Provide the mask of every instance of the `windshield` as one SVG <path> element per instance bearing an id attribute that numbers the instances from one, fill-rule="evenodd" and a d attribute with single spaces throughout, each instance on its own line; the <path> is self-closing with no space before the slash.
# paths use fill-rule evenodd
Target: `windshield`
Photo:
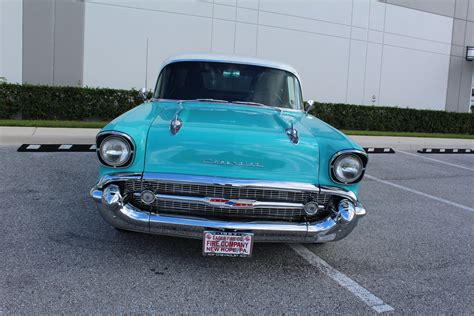
<path id="1" fill-rule="evenodd" d="M 193 100 L 197 99 L 220 100 L 231 102 L 243 102 L 292 109 L 302 109 L 301 89 L 298 80 L 292 73 L 282 70 L 266 67 L 241 64 L 214 62 L 177 62 L 168 65 L 161 71 L 155 92 L 154 98 L 181 100 Z"/>

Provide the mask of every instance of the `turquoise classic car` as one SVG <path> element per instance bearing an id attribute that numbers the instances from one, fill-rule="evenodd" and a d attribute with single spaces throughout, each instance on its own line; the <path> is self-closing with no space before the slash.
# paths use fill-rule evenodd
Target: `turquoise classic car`
<path id="1" fill-rule="evenodd" d="M 304 105 L 300 80 L 297 72 L 288 65 L 257 59 L 210 55 L 184 55 L 168 59 L 162 66 L 152 98 L 115 119 L 98 134 L 96 141 L 100 170 L 99 178 L 91 193 L 104 219 L 117 229 L 164 235 L 202 239 L 204 255 L 249 256 L 254 242 L 291 242 L 318 243 L 337 240 L 347 236 L 366 212 L 358 197 L 358 184 L 363 177 L 368 158 L 364 150 L 341 132 L 308 113 L 314 105 L 310 100 Z"/>

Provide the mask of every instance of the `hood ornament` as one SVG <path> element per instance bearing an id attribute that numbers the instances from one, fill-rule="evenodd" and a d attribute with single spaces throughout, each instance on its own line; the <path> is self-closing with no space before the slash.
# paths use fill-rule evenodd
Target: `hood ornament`
<path id="1" fill-rule="evenodd" d="M 170 122 L 169 128 L 172 135 L 176 135 L 180 130 L 183 125 L 183 123 L 181 119 L 179 118 L 179 114 L 183 109 L 181 100 L 178 104 L 178 108 L 179 107 L 175 114 L 175 116 Z"/>
<path id="2" fill-rule="evenodd" d="M 290 127 L 286 129 L 286 133 L 289 138 L 294 144 L 298 144 L 299 140 L 298 132 L 294 127 L 293 122 L 292 122 Z"/>
<path id="3" fill-rule="evenodd" d="M 177 112 L 175 116 L 170 122 L 170 132 L 174 135 L 176 135 L 179 131 L 183 125 L 182 120 L 178 117 L 178 113 Z"/>

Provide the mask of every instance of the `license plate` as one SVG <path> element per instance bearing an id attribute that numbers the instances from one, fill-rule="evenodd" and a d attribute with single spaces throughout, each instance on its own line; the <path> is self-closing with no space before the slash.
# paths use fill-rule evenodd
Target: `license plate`
<path id="1" fill-rule="evenodd" d="M 210 256 L 221 256 L 244 257 L 248 257 L 252 255 L 253 241 L 253 233 L 233 232 L 225 232 L 205 231 L 203 235 L 203 255 Z"/>

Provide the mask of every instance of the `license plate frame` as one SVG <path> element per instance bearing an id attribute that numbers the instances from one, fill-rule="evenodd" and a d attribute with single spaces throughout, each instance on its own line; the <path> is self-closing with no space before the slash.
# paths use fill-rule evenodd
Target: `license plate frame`
<path id="1" fill-rule="evenodd" d="M 202 254 L 205 256 L 214 256 L 237 257 L 251 257 L 253 252 L 253 248 L 254 234 L 247 232 L 234 232 L 212 231 L 203 231 L 202 248 Z"/>

